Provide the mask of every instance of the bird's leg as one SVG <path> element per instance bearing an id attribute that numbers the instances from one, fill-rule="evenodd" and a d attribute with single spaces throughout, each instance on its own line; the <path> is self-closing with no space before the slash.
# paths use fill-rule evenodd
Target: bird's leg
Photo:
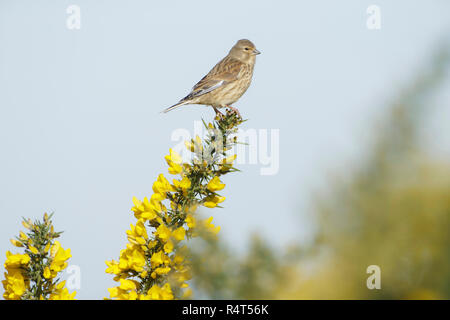
<path id="1" fill-rule="evenodd" d="M 225 106 L 227 107 L 234 112 L 234 113 L 240 117 L 241 117 L 240 113 L 238 109 L 233 107 L 229 105 Z"/>
<path id="2" fill-rule="evenodd" d="M 212 106 L 216 114 L 216 116 L 219 116 L 219 118 L 223 118 L 224 117 L 224 113 L 223 115 L 215 106 Z"/>

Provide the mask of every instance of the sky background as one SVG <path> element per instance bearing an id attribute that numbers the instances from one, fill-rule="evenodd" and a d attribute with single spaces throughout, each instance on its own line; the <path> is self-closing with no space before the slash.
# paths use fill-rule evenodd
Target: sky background
<path id="1" fill-rule="evenodd" d="M 112 276 L 105 273 L 105 260 L 116 259 L 127 241 L 125 231 L 135 220 L 130 210 L 133 196 L 142 198 L 151 194 L 151 187 L 158 174 L 168 172 L 164 157 L 176 142 L 170 140 L 173 130 L 183 128 L 193 132 L 195 120 L 213 120 L 213 109 L 202 106 L 185 106 L 166 114 L 158 112 L 175 103 L 223 57 L 239 38 L 249 38 L 262 53 L 257 58 L 253 83 L 245 95 L 235 105 L 248 120 L 242 129 L 270 130 L 279 128 L 280 168 L 278 174 L 266 176 L 260 174 L 261 164 L 238 165 L 242 172 L 228 175 L 222 179 L 227 185 L 222 194 L 227 197 L 223 209 L 201 210 L 214 216 L 214 223 L 221 226 L 220 234 L 236 252 L 244 252 L 250 233 L 258 232 L 280 249 L 294 241 L 309 241 L 313 228 L 309 215 L 312 195 L 325 187 L 332 172 L 350 169 L 363 156 L 383 109 L 427 62 L 436 46 L 450 34 L 450 1 L 423 1 L 236 1 L 90 1 L 72 0 L 34 1 L 0 0 L 0 240 L 0 255 L 13 248 L 9 242 L 22 228 L 21 217 L 41 218 L 44 212 L 55 212 L 54 222 L 56 229 L 65 231 L 60 240 L 63 247 L 72 249 L 70 263 L 81 267 L 81 287 L 77 292 L 78 299 L 100 299 L 108 295 L 107 288 L 113 285 Z M 437 107 L 425 126 L 428 147 L 435 156 L 450 160 L 450 80 L 434 102 Z M 81 30 L 70 30 L 66 27 L 67 7 L 74 4 L 81 8 Z M 368 30 L 366 9 L 373 3 L 381 8 L 381 30 Z"/>

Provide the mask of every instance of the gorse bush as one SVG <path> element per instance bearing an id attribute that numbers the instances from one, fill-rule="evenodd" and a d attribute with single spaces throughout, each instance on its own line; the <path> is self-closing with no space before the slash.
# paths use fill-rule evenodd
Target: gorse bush
<path id="1" fill-rule="evenodd" d="M 114 279 L 119 285 L 108 289 L 111 299 L 180 299 L 190 297 L 191 291 L 186 281 L 191 280 L 191 266 L 189 260 L 189 251 L 185 241 L 193 237 L 215 238 L 221 228 L 212 224 L 213 216 L 203 220 L 196 216 L 196 210 L 200 205 L 209 208 L 219 207 L 226 198 L 217 193 L 226 186 L 220 179 L 222 175 L 237 171 L 233 166 L 236 155 L 226 155 L 237 142 L 237 126 L 244 121 L 231 111 L 224 116 L 215 118 L 213 123 L 205 124 L 208 133 L 203 140 L 198 136 L 184 143 L 192 156 L 190 162 L 184 162 L 179 154 L 171 149 L 165 159 L 168 165 L 168 173 L 177 177 L 171 182 L 161 173 L 151 187 L 154 194 L 141 200 L 134 197 L 132 211 L 137 221 L 126 231 L 128 242 L 120 252 L 118 261 L 112 260 L 106 261 L 107 267 L 106 272 L 114 275 Z M 67 260 L 71 257 L 70 249 L 64 250 L 59 242 L 54 240 L 60 236 L 61 232 L 55 232 L 49 215 L 45 214 L 42 222 L 36 221 L 24 220 L 23 224 L 29 231 L 25 233 L 21 232 L 17 238 L 11 241 L 14 246 L 24 248 L 24 254 L 6 253 L 4 289 L 4 299 L 73 299 L 76 293 L 69 293 L 64 281 L 59 281 L 58 274 L 67 267 Z"/>
<path id="2" fill-rule="evenodd" d="M 16 239 L 12 239 L 11 242 L 14 246 L 25 249 L 23 254 L 18 253 L 14 254 L 9 251 L 6 254 L 7 259 L 4 265 L 6 270 L 5 275 L 5 279 L 2 283 L 5 290 L 3 297 L 9 300 L 67 300 L 74 299 L 76 292 L 70 293 L 65 286 L 65 281 L 61 281 L 57 278 L 59 273 L 67 267 L 67 261 L 71 256 L 70 249 L 63 249 L 59 241 L 54 240 L 60 236 L 61 232 L 55 232 L 51 219 L 51 215 L 44 214 L 43 221 L 35 221 L 33 224 L 30 219 L 23 220 L 22 224 L 28 230 L 25 234 L 22 230 Z"/>
<path id="3" fill-rule="evenodd" d="M 191 162 L 184 162 L 179 154 L 171 149 L 165 159 L 168 165 L 168 172 L 178 177 L 171 182 L 161 173 L 153 184 L 153 194 L 141 200 L 133 198 L 134 205 L 131 209 L 137 221 L 127 232 L 128 242 L 125 249 L 121 250 L 119 260 L 106 261 L 107 267 L 106 272 L 115 275 L 114 280 L 118 282 L 117 286 L 109 289 L 110 297 L 114 299 L 177 299 L 189 297 L 191 292 L 186 281 L 191 278 L 191 269 L 188 257 L 188 249 L 184 240 L 201 235 L 206 236 L 216 235 L 220 229 L 212 224 L 212 217 L 201 221 L 195 216 L 196 208 L 200 205 L 210 208 L 218 207 L 226 198 L 216 193 L 226 187 L 219 178 L 223 175 L 237 170 L 232 166 L 236 155 L 227 156 L 227 152 L 237 143 L 235 134 L 242 119 L 233 113 L 227 113 L 224 117 L 216 118 L 213 123 L 205 124 L 207 134 L 203 141 L 200 137 L 185 142 L 186 148 L 192 153 Z"/>

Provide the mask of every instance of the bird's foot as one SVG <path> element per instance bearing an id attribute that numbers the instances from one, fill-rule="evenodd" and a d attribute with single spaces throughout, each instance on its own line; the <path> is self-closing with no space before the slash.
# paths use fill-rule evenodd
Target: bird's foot
<path id="1" fill-rule="evenodd" d="M 242 118 L 238 109 L 231 106 L 227 106 L 228 108 L 238 116 L 241 118 Z"/>
<path id="2" fill-rule="evenodd" d="M 214 117 L 218 120 L 222 119 L 226 116 L 220 112 L 216 107 L 213 107 L 214 110 L 216 114 L 216 117 Z"/>

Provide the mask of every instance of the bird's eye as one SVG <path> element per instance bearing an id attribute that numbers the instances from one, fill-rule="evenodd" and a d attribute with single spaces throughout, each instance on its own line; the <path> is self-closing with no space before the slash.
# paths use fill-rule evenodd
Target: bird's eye
<path id="1" fill-rule="evenodd" d="M 247 51 L 250 49 L 247 47 L 244 49 Z"/>

